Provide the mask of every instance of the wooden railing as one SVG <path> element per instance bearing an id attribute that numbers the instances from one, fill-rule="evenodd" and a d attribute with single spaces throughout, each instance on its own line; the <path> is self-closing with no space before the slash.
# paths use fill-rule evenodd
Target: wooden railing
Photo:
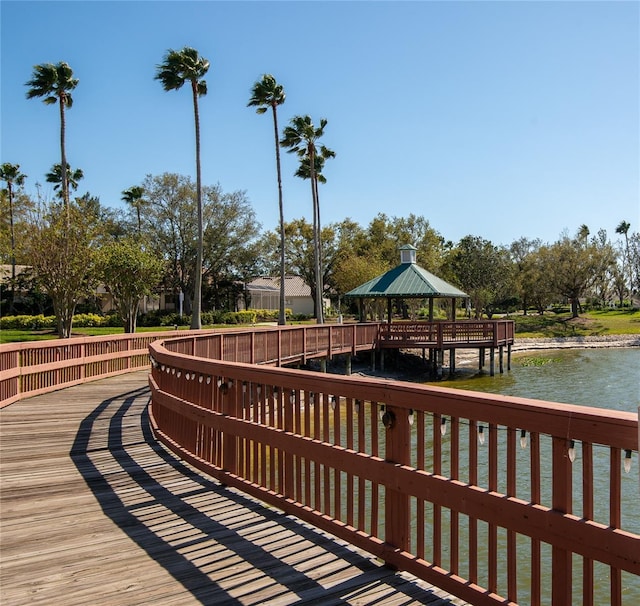
<path id="1" fill-rule="evenodd" d="M 283 328 L 259 333 L 224 334 L 152 343 L 151 420 L 158 438 L 199 469 L 371 552 L 396 568 L 406 570 L 474 604 L 640 604 L 640 511 L 637 476 L 623 470 L 633 459 L 637 467 L 638 417 L 634 414 L 511 397 L 502 397 L 392 381 L 316 373 L 266 365 L 282 359 L 303 360 L 337 342 L 347 351 L 355 344 L 372 347 L 371 326 Z"/>
<path id="2" fill-rule="evenodd" d="M 466 347 L 499 347 L 514 343 L 515 323 L 510 320 L 478 321 L 465 320 L 467 321 L 401 322 L 380 325 L 380 345 L 384 347 L 432 347 L 438 349 Z"/>
<path id="3" fill-rule="evenodd" d="M 54 389 L 148 367 L 150 350 L 153 357 L 151 414 L 157 437 L 200 469 L 370 551 L 393 566 L 407 570 L 474 604 L 518 603 L 543 604 L 640 604 L 640 509 L 637 477 L 638 415 L 519 398 L 494 396 L 391 381 L 315 373 L 281 367 L 285 364 L 370 349 L 379 343 L 379 324 L 362 325 L 293 327 L 215 332 L 146 333 L 0 346 L 0 406 Z M 632 462 L 634 474 L 623 471 Z"/>
<path id="4" fill-rule="evenodd" d="M 225 339 L 225 330 L 170 331 L 112 335 L 100 337 L 80 337 L 58 340 L 4 344 L 0 345 L 0 408 L 25 398 L 82 383 L 150 367 L 148 345 L 159 338 L 188 337 L 187 343 L 196 343 L 196 354 L 218 359 L 231 359 L 253 363 L 255 358 L 259 363 L 278 365 L 296 362 L 303 363 L 314 357 L 330 357 L 334 354 L 355 353 L 363 349 L 370 349 L 378 334 L 378 324 L 369 324 L 356 330 L 354 325 L 316 327 L 308 332 L 306 328 L 273 332 L 255 327 L 235 330 L 233 340 Z M 185 342 L 180 339 L 175 347 Z"/>
<path id="5" fill-rule="evenodd" d="M 0 346 L 0 408 L 23 398 L 37 395 L 81 383 L 149 367 L 148 345 L 159 338 L 184 333 L 173 332 L 162 332 L 113 335 L 101 337 L 84 337 L 47 341 L 4 344 Z"/>

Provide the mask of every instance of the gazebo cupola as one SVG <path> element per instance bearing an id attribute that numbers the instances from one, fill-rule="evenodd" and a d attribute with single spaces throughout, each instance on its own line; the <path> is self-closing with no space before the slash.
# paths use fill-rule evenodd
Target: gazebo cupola
<path id="1" fill-rule="evenodd" d="M 401 264 L 416 264 L 416 253 L 417 249 L 411 245 L 407 244 L 399 247 L 400 253 L 400 260 Z"/>

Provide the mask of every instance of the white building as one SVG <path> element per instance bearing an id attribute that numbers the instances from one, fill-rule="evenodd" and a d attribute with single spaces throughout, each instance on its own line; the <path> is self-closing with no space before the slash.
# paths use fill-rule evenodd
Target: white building
<path id="1" fill-rule="evenodd" d="M 280 277 L 260 277 L 246 284 L 246 288 L 250 298 L 249 309 L 256 309 L 279 310 Z M 312 316 L 314 312 L 313 301 L 311 294 L 311 288 L 298 276 L 285 276 L 285 308 L 290 309 L 293 315 L 305 315 Z M 324 303 L 326 309 L 330 303 L 325 297 Z"/>

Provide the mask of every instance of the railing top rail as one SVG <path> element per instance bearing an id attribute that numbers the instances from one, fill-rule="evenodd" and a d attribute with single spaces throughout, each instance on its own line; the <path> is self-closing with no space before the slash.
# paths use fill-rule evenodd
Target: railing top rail
<path id="1" fill-rule="evenodd" d="M 157 341 L 150 345 L 151 355 L 157 363 L 169 366 L 179 364 L 182 369 L 197 373 L 223 376 L 233 380 L 245 380 L 249 372 L 253 383 L 275 385 L 288 389 L 305 389 L 309 391 L 321 391 L 349 398 L 373 401 L 405 409 L 423 410 L 432 413 L 471 419 L 475 421 L 516 428 L 583 441 L 626 449 L 638 450 L 638 417 L 635 413 L 606 410 L 572 404 L 564 404 L 511 396 L 504 396 L 393 380 L 357 376 L 329 375 L 282 367 L 259 366 L 243 363 L 208 359 L 171 352 L 164 345 L 164 341 Z"/>
<path id="2" fill-rule="evenodd" d="M 146 332 L 128 333 L 94 336 L 78 336 L 65 339 L 55 339 L 39 341 L 28 341 L 0 344 L 0 352 L 32 350 L 33 349 L 43 349 L 61 347 L 80 344 L 150 338 L 154 340 L 161 338 L 187 335 L 204 334 L 203 330 L 197 331 L 162 331 Z M 209 333 L 214 331 L 206 331 Z"/>

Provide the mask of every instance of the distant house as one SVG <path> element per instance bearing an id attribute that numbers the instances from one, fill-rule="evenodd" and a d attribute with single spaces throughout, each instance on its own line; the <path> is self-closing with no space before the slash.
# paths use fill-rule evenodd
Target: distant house
<path id="1" fill-rule="evenodd" d="M 246 290 L 249 296 L 249 309 L 279 310 L 280 277 L 259 277 L 246 284 Z M 311 294 L 311 288 L 298 276 L 285 276 L 285 307 L 295 314 L 312 316 L 314 312 L 313 301 Z M 324 299 L 325 308 L 329 305 L 329 299 Z"/>
<path id="2" fill-rule="evenodd" d="M 140 299 L 140 313 L 146 313 L 149 311 L 160 309 L 167 310 L 171 310 L 175 308 L 172 295 L 162 292 L 160 294 L 151 296 L 145 296 Z M 115 310 L 115 303 L 113 297 L 105 287 L 104 285 L 100 284 L 94 288 L 95 303 L 103 313 L 109 313 Z M 7 289 L 12 275 L 12 266 L 8 264 L 0 264 L 0 291 Z M 30 272 L 32 266 L 22 265 L 16 265 L 15 271 L 17 276 L 23 273 Z M 28 293 L 20 291 L 16 291 L 16 302 L 19 302 L 21 298 Z M 82 297 L 78 302 L 82 303 L 86 302 L 86 298 Z"/>

